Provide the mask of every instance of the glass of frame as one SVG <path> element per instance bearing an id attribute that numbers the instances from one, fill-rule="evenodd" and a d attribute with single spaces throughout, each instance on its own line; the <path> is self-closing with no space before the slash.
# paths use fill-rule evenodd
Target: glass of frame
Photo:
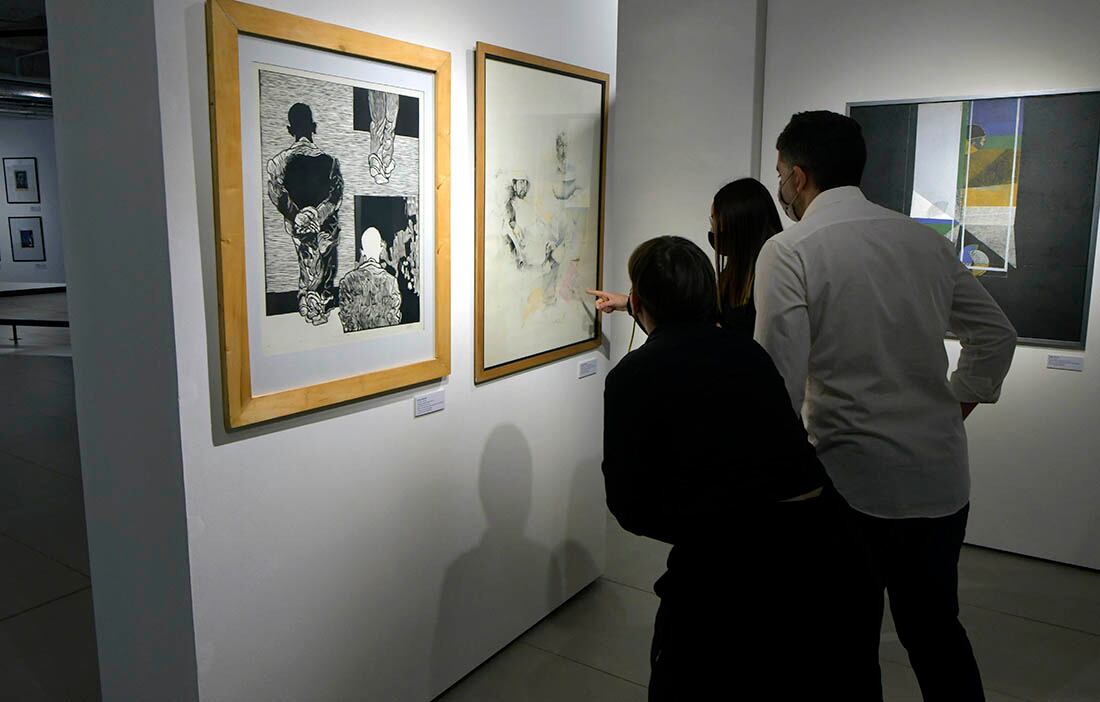
<path id="1" fill-rule="evenodd" d="M 604 187 L 609 79 L 607 74 L 478 42 L 476 53 L 476 219 L 475 382 L 487 381 L 596 348 L 601 344 L 600 320 L 592 299 L 585 291 L 602 285 Z"/>
<path id="2" fill-rule="evenodd" d="M 210 0 L 208 18 L 223 369 L 227 426 L 235 428 L 440 379 L 449 373 L 450 53 L 228 0 Z"/>
<path id="3" fill-rule="evenodd" d="M 43 232 L 42 218 L 37 216 L 29 217 L 9 217 L 9 234 L 13 262 L 46 262 L 46 255 Z"/>
<path id="4" fill-rule="evenodd" d="M 37 170 L 37 159 L 33 157 L 3 158 L 4 177 L 6 190 L 6 199 L 9 204 L 40 204 L 39 180 Z"/>
<path id="5" fill-rule="evenodd" d="M 1015 325 L 1021 344 L 1084 349 L 1100 206 L 1100 92 L 1079 92 L 961 97 L 849 104 L 849 114 L 861 125 L 869 151 L 861 187 L 869 200 L 917 219 L 950 241 L 960 261 L 979 279 Z"/>

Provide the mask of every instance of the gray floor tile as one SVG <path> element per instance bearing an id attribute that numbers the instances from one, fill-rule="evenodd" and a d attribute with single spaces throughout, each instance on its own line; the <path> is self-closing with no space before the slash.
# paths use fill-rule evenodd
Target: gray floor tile
<path id="1" fill-rule="evenodd" d="M 8 538 L 0 536 L 0 619 L 5 619 L 47 602 L 89 586 L 88 578 Z"/>
<path id="2" fill-rule="evenodd" d="M 70 329 L 65 328 L 43 328 L 19 327 L 19 345 L 12 343 L 11 327 L 2 327 L 0 331 L 0 355 L 25 355 L 44 356 L 71 357 L 72 353 Z"/>
<path id="3" fill-rule="evenodd" d="M 905 665 L 888 661 L 881 661 L 884 699 L 890 702 L 922 702 L 922 698 L 918 684 L 911 668 Z"/>
<path id="4" fill-rule="evenodd" d="M 2 446 L 5 452 L 31 462 L 76 478 L 80 478 L 80 465 L 79 446 L 75 418 L 65 417 L 43 416 L 39 415 L 27 419 L 23 425 L 14 430 L 8 429 L 4 433 Z"/>
<path id="5" fill-rule="evenodd" d="M 23 507 L 40 501 L 81 494 L 80 478 L 62 474 L 9 454 L 0 449 L 0 513 Z"/>
<path id="6" fill-rule="evenodd" d="M 962 619 L 968 631 L 987 688 L 1016 698 L 1046 702 L 1079 702 L 1100 700 L 1100 637 L 971 606 L 963 606 Z M 907 655 L 898 641 L 886 631 L 883 638 L 882 658 L 895 663 L 907 663 Z"/>
<path id="7" fill-rule="evenodd" d="M 645 702 L 647 695 L 646 688 L 522 643 L 517 642 L 504 650 L 469 676 L 438 698 L 437 702 Z"/>
<path id="8" fill-rule="evenodd" d="M 81 702 L 99 699 L 99 682 L 90 589 L 77 593 L 4 621 L 0 623 L 0 680 L 4 681 L 3 698 L 30 702 L 70 700 Z"/>
<path id="9" fill-rule="evenodd" d="M 923 702 L 918 683 L 912 669 L 905 665 L 884 660 L 881 664 L 883 679 L 883 687 L 884 699 L 888 702 Z M 1021 698 L 1013 697 L 994 691 L 986 690 L 986 702 L 1020 702 Z"/>
<path id="10" fill-rule="evenodd" d="M 1100 574 L 1082 569 L 984 549 L 967 547 L 963 550 L 960 566 L 960 598 L 963 603 L 1016 615 L 1100 635 Z"/>
<path id="11" fill-rule="evenodd" d="M 655 595 L 600 579 L 524 635 L 521 640 L 534 646 L 643 685 L 649 682 L 649 653 L 658 601 Z"/>
<path id="12" fill-rule="evenodd" d="M 66 495 L 37 502 L 0 513 L 0 533 L 85 574 L 89 573 L 87 537 L 83 501 L 81 495 Z"/>
<path id="13" fill-rule="evenodd" d="M 609 580 L 652 592 L 655 581 L 665 572 L 667 559 L 671 547 L 667 544 L 633 534 L 623 529 L 609 513 L 607 531 L 607 563 L 604 577 Z"/>

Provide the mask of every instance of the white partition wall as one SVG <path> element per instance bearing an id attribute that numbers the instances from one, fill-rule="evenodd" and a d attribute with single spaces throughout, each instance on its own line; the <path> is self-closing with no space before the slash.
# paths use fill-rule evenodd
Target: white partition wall
<path id="1" fill-rule="evenodd" d="M 475 387 L 472 380 L 474 275 L 473 47 L 480 40 L 615 74 L 616 16 L 614 0 L 566 0 L 550 3 L 346 0 L 266 0 L 266 6 L 452 52 L 452 375 L 442 383 L 227 435 L 222 425 L 204 5 L 197 0 L 128 1 L 98 20 L 81 2 L 51 2 L 50 29 L 73 43 L 61 52 L 57 99 L 78 95 L 86 112 L 123 110 L 158 136 L 154 150 L 142 140 L 135 173 L 146 176 L 142 190 L 123 194 L 124 208 L 150 201 L 142 215 L 156 267 L 122 274 L 128 282 L 142 276 L 142 293 L 163 304 L 156 336 L 128 328 L 126 342 L 163 365 L 151 391 L 166 408 L 163 464 L 147 459 L 146 471 L 181 486 L 155 494 L 132 473 L 132 448 L 106 429 L 131 421 L 138 445 L 150 430 L 128 400 L 139 391 L 125 375 L 129 358 L 108 353 L 124 342 L 95 336 L 92 328 L 119 310 L 86 308 L 73 318 L 85 475 L 105 487 L 88 492 L 89 522 L 138 516 L 137 501 L 147 499 L 163 506 L 161 520 L 131 521 L 132 533 L 150 538 L 186 526 L 185 552 L 166 551 L 177 586 L 191 580 L 186 604 L 166 585 L 133 606 L 174 605 L 180 617 L 193 620 L 192 679 L 202 700 L 430 700 L 599 575 L 604 557 L 605 502 L 600 471 L 603 359 L 597 352 Z M 125 642 L 147 636 L 157 650 L 155 626 L 118 616 L 124 587 L 98 566 L 141 549 L 117 531 L 93 528 L 90 538 L 105 699 L 194 699 L 187 687 L 140 686 L 156 666 L 141 657 L 127 670 Z M 74 124 L 59 129 L 65 183 L 91 171 L 100 149 L 89 148 L 92 135 Z M 115 67 L 128 83 L 100 99 L 77 84 L 82 74 L 102 70 L 96 62 Z M 446 410 L 414 420 L 413 397 L 436 388 L 446 392 Z M 100 291 L 91 266 L 74 255 L 68 261 L 89 295 Z M 93 206 L 88 197 L 69 204 L 67 221 L 77 221 Z M 578 381 L 577 363 L 599 357 L 599 374 Z M 144 20 L 147 40 L 123 41 Z M 121 378 L 117 403 L 101 386 Z M 168 579 L 168 565 L 150 562 L 145 567 Z M 186 680 L 186 660 L 174 672 Z"/>
<path id="2" fill-rule="evenodd" d="M 841 3 L 822 3 L 811 0 L 769 0 L 762 159 L 765 175 L 773 172 L 775 139 L 793 112 L 826 108 L 843 113 L 848 102 L 1100 88 L 1100 48 L 1094 29 L 1100 21 L 1100 4 L 1083 0 L 1057 0 L 1045 3 L 984 1 L 961 3 L 944 0 L 857 0 Z M 1047 349 L 1019 346 L 1000 404 L 979 408 L 967 423 L 973 479 L 973 498 L 968 539 L 971 543 L 1100 569 L 1100 434 L 1096 431 L 1100 413 L 1100 286 L 1093 285 L 1088 349 L 1084 354 L 1085 373 L 1046 370 Z M 949 354 L 957 358 L 958 344 L 948 343 Z"/>
<path id="3" fill-rule="evenodd" d="M 621 0 L 619 4 L 618 89 L 612 118 L 613 130 L 608 189 L 608 246 L 605 259 L 605 283 L 610 289 L 625 292 L 629 287 L 625 263 L 637 244 L 659 235 L 674 234 L 688 237 L 707 250 L 710 204 L 717 189 L 730 180 L 754 174 L 755 132 L 761 75 L 757 71 L 758 22 L 764 18 L 762 0 L 690 0 L 682 3 L 659 0 Z M 618 359 L 627 352 L 632 320 L 620 313 L 604 324 L 612 330 L 612 358 Z M 645 339 L 639 330 L 635 347 Z"/>
<path id="4" fill-rule="evenodd" d="M 152 6 L 141 0 L 94 3 L 51 1 L 48 5 L 59 178 L 63 192 L 62 215 L 68 236 L 65 248 L 82 472 L 102 691 L 105 700 L 194 700 L 197 695 L 177 372 L 165 190 L 165 168 L 162 159 Z"/>

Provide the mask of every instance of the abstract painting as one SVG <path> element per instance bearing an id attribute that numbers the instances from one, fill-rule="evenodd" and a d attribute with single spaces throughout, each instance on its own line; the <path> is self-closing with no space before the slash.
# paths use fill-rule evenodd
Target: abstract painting
<path id="1" fill-rule="evenodd" d="M 217 217 L 227 426 L 234 428 L 442 378 L 449 373 L 449 141 L 450 57 L 448 53 L 228 0 L 211 0 L 208 7 L 215 143 Z"/>
<path id="2" fill-rule="evenodd" d="M 477 44 L 477 248 L 475 381 L 482 382 L 595 348 L 600 342 L 599 318 L 586 289 L 600 286 L 601 276 L 607 75 L 500 48 Z"/>
<path id="3" fill-rule="evenodd" d="M 909 215 L 950 240 L 960 261 L 984 284 L 1015 326 L 1022 342 L 1061 347 L 1084 348 L 1096 232 L 1098 155 L 1100 151 L 1100 92 L 850 105 L 850 115 L 862 126 L 869 153 L 861 188 L 870 200 Z"/>
<path id="4" fill-rule="evenodd" d="M 9 217 L 9 234 L 13 262 L 46 262 L 46 254 L 43 236 L 42 217 L 35 216 L 33 217 Z"/>
<path id="5" fill-rule="evenodd" d="M 3 164 L 7 203 L 12 204 L 40 204 L 39 182 L 37 168 L 37 159 L 33 157 L 21 157 L 19 158 L 3 158 Z"/>

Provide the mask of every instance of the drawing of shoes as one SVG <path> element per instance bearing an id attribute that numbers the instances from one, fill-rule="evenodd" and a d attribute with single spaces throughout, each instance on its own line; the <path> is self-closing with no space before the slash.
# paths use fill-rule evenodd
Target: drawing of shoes
<path id="1" fill-rule="evenodd" d="M 368 156 L 368 168 L 371 176 L 377 178 L 377 176 L 383 173 L 383 168 L 381 159 L 374 152 Z"/>
<path id="2" fill-rule="evenodd" d="M 387 158 L 383 165 L 383 170 L 386 175 L 392 174 L 396 166 L 395 161 L 391 157 L 387 157 Z"/>

